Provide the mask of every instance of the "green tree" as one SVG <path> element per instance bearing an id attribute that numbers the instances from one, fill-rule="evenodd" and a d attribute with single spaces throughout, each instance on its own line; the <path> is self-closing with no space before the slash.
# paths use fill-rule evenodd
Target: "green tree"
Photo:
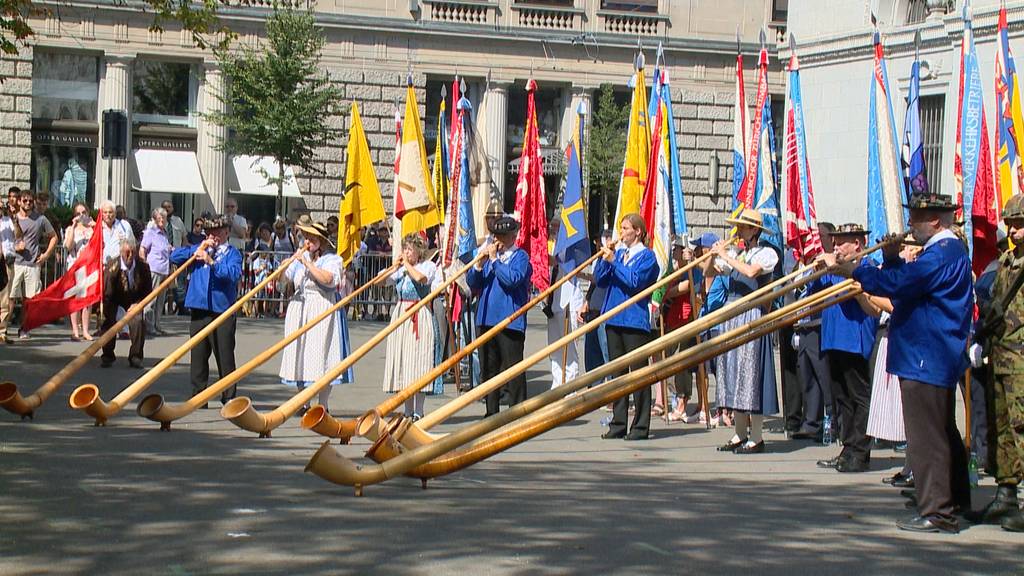
<path id="1" fill-rule="evenodd" d="M 603 84 L 597 93 L 586 159 L 589 171 L 588 181 L 591 201 L 599 201 L 601 225 L 599 229 L 608 225 L 609 214 L 614 212 L 614 203 L 617 201 L 626 143 L 626 125 L 629 113 L 629 105 L 619 105 L 614 98 L 614 87 L 609 84 Z"/>
<path id="2" fill-rule="evenodd" d="M 266 21 L 267 43 L 259 48 L 247 47 L 238 50 L 216 49 L 215 53 L 222 67 L 225 81 L 224 92 L 213 95 L 225 105 L 226 112 L 208 114 L 203 117 L 228 129 L 229 135 L 215 146 L 231 154 L 273 157 L 279 167 L 278 178 L 267 177 L 268 183 L 276 184 L 278 189 L 277 209 L 280 216 L 284 214 L 283 200 L 284 166 L 297 166 L 308 172 L 322 172 L 315 164 L 317 149 L 336 139 L 340 135 L 326 123 L 331 116 L 342 114 L 342 92 L 318 69 L 325 38 L 322 30 L 316 27 L 312 12 L 275 8 L 273 15 Z"/>

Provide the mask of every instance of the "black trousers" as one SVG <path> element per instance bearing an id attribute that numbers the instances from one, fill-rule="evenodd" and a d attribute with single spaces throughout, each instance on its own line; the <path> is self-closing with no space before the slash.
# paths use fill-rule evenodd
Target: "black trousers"
<path id="1" fill-rule="evenodd" d="M 610 361 L 646 344 L 651 340 L 651 332 L 635 329 L 607 326 L 608 351 Z M 645 436 L 649 434 L 650 418 L 652 403 L 651 386 L 645 386 L 632 394 L 635 410 L 630 432 L 638 435 Z M 614 402 L 612 419 L 609 425 L 609 432 L 613 434 L 626 433 L 627 427 L 629 397 L 625 396 Z M 641 369 L 649 363 L 644 359 L 629 366 L 629 371 Z M 627 371 L 622 371 L 611 377 L 618 377 Z"/>
<path id="2" fill-rule="evenodd" d="M 822 432 L 822 419 L 826 408 L 834 414 L 834 401 L 831 389 L 828 359 L 820 350 L 820 325 L 802 329 L 798 328 L 796 332 L 800 339 L 797 352 L 798 356 L 797 360 L 799 379 L 803 388 L 803 409 L 801 430 L 817 434 Z"/>
<path id="3" fill-rule="evenodd" d="M 913 380 L 901 378 L 901 392 L 907 442 L 907 452 L 914 475 L 919 515 L 924 516 L 934 515 L 949 521 L 953 520 L 954 506 L 958 505 L 965 510 L 970 509 L 970 487 L 967 466 L 967 455 L 955 421 L 955 389 L 943 388 Z"/>
<path id="4" fill-rule="evenodd" d="M 209 359 L 212 353 L 216 359 L 219 377 L 222 378 L 235 370 L 236 366 L 234 353 L 235 347 L 236 317 L 232 315 L 209 335 L 198 343 L 191 351 L 190 375 L 193 395 L 197 394 L 207 387 L 209 378 Z M 201 310 L 191 310 L 190 336 L 194 336 L 214 320 L 219 314 L 211 311 Z M 236 396 L 236 385 L 221 394 L 221 402 L 225 403 Z"/>
<path id="5" fill-rule="evenodd" d="M 797 351 L 792 345 L 792 338 L 794 331 L 791 327 L 783 327 L 779 332 L 780 361 L 781 365 L 784 422 L 786 431 L 794 432 L 800 429 L 804 419 L 803 415 L 804 411 L 803 387 L 798 376 L 798 356 Z"/>
<path id="6" fill-rule="evenodd" d="M 827 354 L 831 376 L 833 394 L 838 405 L 840 428 L 840 437 L 843 444 L 843 457 L 866 461 L 870 459 L 871 440 L 867 435 L 868 412 L 870 407 L 871 377 L 869 361 L 859 354 L 830 350 Z"/>
<path id="7" fill-rule="evenodd" d="M 130 343 L 128 358 L 131 363 L 142 363 L 144 355 L 145 325 L 141 312 L 128 321 L 127 326 L 129 331 Z M 117 317 L 118 304 L 111 302 L 105 302 L 103 307 L 104 315 L 101 331 L 105 332 L 117 322 Z M 115 358 L 115 348 L 117 340 L 116 336 L 103 345 L 102 358 L 107 361 L 113 362 Z"/>
<path id="8" fill-rule="evenodd" d="M 978 459 L 979 468 L 987 468 L 989 464 L 988 454 L 989 446 L 989 430 L 986 389 L 994 389 L 993 383 L 989 383 L 989 370 L 985 368 L 971 368 L 971 441 L 970 452 L 974 452 Z M 959 385 L 962 394 L 966 395 L 965 389 L 966 383 L 962 378 Z"/>
<path id="9" fill-rule="evenodd" d="M 508 329 L 504 329 L 493 338 L 481 345 L 481 381 L 485 382 L 523 360 L 525 341 L 525 333 Z M 524 372 L 515 377 L 502 387 L 506 389 L 510 406 L 523 401 L 527 398 L 526 377 Z M 485 417 L 498 413 L 501 396 L 501 387 L 487 394 L 485 399 L 486 409 Z M 491 328 L 488 326 L 479 326 L 478 335 Z"/>

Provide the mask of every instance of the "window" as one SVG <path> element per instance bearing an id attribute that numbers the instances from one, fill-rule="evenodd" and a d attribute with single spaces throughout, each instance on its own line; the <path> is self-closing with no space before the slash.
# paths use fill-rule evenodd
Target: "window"
<path id="1" fill-rule="evenodd" d="M 33 58 L 32 79 L 32 114 L 34 118 L 50 120 L 69 120 L 97 122 L 99 75 L 99 62 L 97 57 L 70 53 L 52 53 L 41 51 L 36 51 Z"/>
<path id="2" fill-rule="evenodd" d="M 921 118 L 922 136 L 925 161 L 925 171 L 931 192 L 942 192 L 942 146 L 944 119 L 945 95 L 940 95 L 921 96 L 919 101 Z"/>
<path id="3" fill-rule="evenodd" d="M 772 22 L 786 22 L 788 15 L 788 0 L 773 0 L 772 5 Z"/>
<path id="4" fill-rule="evenodd" d="M 133 122 L 189 126 L 193 124 L 190 112 L 195 109 L 198 83 L 191 64 L 182 63 L 136 60 L 133 78 L 133 91 L 134 97 Z"/>
<path id="5" fill-rule="evenodd" d="M 658 10 L 658 0 L 601 0 L 601 10 L 613 10 L 618 11 L 657 14 Z"/>
<path id="6" fill-rule="evenodd" d="M 927 6 L 927 2 L 924 0 L 910 0 L 910 1 L 907 11 L 907 24 L 919 24 L 925 22 L 928 13 Z"/>
<path id="7" fill-rule="evenodd" d="M 541 5 L 562 8 L 573 8 L 575 4 L 575 0 L 514 0 L 515 5 L 516 4 Z"/>

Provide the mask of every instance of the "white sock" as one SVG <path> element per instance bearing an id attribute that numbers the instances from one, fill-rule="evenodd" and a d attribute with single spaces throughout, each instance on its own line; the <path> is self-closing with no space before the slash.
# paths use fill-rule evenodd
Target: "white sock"
<path id="1" fill-rule="evenodd" d="M 749 438 L 748 431 L 748 426 L 750 422 L 750 414 L 746 412 L 734 411 L 735 436 L 736 440 Z"/>
<path id="2" fill-rule="evenodd" d="M 762 429 L 764 416 L 760 414 L 749 414 L 750 422 L 750 444 L 756 444 L 763 441 Z"/>

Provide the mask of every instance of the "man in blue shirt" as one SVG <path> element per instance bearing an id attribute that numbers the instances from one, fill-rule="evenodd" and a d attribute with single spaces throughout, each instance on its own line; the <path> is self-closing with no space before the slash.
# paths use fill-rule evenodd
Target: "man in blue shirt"
<path id="1" fill-rule="evenodd" d="M 191 267 L 189 281 L 184 303 L 191 313 L 190 335 L 195 335 L 230 307 L 237 299 L 237 285 L 242 273 L 242 257 L 239 251 L 228 243 L 228 222 L 222 217 L 202 218 L 206 239 L 196 245 L 175 249 L 171 254 L 171 262 L 178 267 L 195 253 L 198 257 Z M 236 318 L 232 316 L 192 349 L 190 372 L 193 396 L 207 387 L 209 376 L 209 360 L 211 353 L 215 356 L 220 379 L 234 371 L 236 366 L 234 354 L 235 344 Z M 236 396 L 236 385 L 222 393 L 221 402 L 225 404 Z"/>
<path id="2" fill-rule="evenodd" d="M 514 244 L 520 225 L 518 221 L 508 216 L 501 216 L 488 225 L 494 240 L 481 248 L 489 257 L 485 260 L 478 261 L 467 274 L 467 284 L 478 297 L 476 320 L 479 328 L 477 333 L 483 333 L 512 315 L 516 311 L 527 303 L 532 272 L 528 254 Z M 481 379 L 485 382 L 523 360 L 525 342 L 526 316 L 522 315 L 481 347 Z M 506 384 L 510 406 L 523 401 L 527 398 L 525 373 L 520 373 Z M 486 396 L 486 417 L 498 413 L 502 390 L 496 389 Z"/>
<path id="3" fill-rule="evenodd" d="M 831 389 L 837 405 L 843 449 L 840 455 L 833 460 L 827 460 L 820 463 L 823 467 L 833 466 L 839 472 L 863 472 L 869 470 L 871 440 L 867 435 L 867 429 L 871 390 L 871 369 L 869 361 L 878 327 L 876 312 L 867 300 L 867 296 L 862 293 L 853 299 L 827 307 L 821 314 L 821 349 L 828 359 Z M 858 224 L 849 223 L 839 226 L 831 235 L 834 253 L 819 257 L 828 264 L 833 264 L 838 260 L 849 260 L 864 248 L 868 231 Z M 811 291 L 816 292 L 834 285 L 844 280 L 841 276 L 829 274 L 812 283 Z M 873 261 L 863 258 L 858 267 L 873 267 Z"/>
<path id="4" fill-rule="evenodd" d="M 866 292 L 891 299 L 894 308 L 890 321 L 887 370 L 900 378 L 908 453 L 915 480 L 918 515 L 897 522 L 897 528 L 910 531 L 957 533 L 960 525 L 954 515 L 957 506 L 966 511 L 971 505 L 966 453 L 954 418 L 955 388 L 967 365 L 965 350 L 971 323 L 973 288 L 970 259 L 964 244 L 952 231 L 955 207 L 949 196 L 917 193 L 911 197 L 909 222 L 915 240 L 925 246 L 913 263 L 899 258 L 899 244 L 893 241 L 883 249 L 884 262 L 881 268 L 845 263 L 842 272 L 858 281 Z"/>

